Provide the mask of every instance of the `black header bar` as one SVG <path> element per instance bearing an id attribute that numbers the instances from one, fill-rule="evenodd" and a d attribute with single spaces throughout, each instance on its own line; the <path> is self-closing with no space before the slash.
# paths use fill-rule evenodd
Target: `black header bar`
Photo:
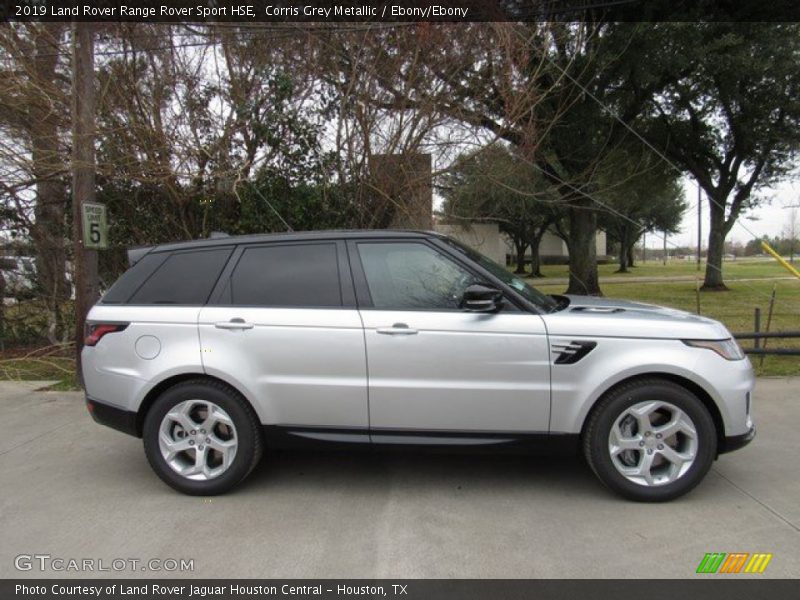
<path id="1" fill-rule="evenodd" d="M 351 22 L 374 23 L 413 22 L 569 21 L 598 20 L 640 22 L 673 21 L 758 21 L 767 22 L 800 21 L 800 3 L 795 0 L 656 0 L 363 0 L 359 1 L 335 0 L 83 0 L 0 0 L 0 18 L 4 21 L 62 21 L 172 23 L 187 22 L 232 22 L 246 23 L 269 22 Z"/>

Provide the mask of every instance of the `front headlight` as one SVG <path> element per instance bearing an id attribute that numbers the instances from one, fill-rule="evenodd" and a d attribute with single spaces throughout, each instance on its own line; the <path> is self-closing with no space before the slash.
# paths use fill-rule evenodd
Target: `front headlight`
<path id="1" fill-rule="evenodd" d="M 722 340 L 682 340 L 684 344 L 692 347 L 703 348 L 712 350 L 727 360 L 741 360 L 745 358 L 745 355 L 741 348 L 733 338 Z"/>

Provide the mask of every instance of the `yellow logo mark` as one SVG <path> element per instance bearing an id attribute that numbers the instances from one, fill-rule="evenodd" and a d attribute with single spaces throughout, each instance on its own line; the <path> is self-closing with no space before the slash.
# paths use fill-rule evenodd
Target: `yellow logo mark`
<path id="1" fill-rule="evenodd" d="M 744 571 L 746 573 L 763 573 L 773 556 L 771 553 L 757 553 L 752 555 Z"/>

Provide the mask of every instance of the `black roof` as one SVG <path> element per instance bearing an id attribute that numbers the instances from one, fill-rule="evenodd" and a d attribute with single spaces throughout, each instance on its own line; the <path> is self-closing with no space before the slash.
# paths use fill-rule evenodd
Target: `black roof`
<path id="1" fill-rule="evenodd" d="M 444 237 L 439 233 L 431 231 L 374 229 L 370 230 L 329 230 L 257 234 L 230 236 L 223 234 L 216 234 L 209 238 L 168 243 L 150 246 L 132 248 L 127 251 L 130 264 L 134 263 L 150 252 L 172 251 L 219 246 L 224 246 L 273 241 L 300 241 L 334 239 L 409 238 L 419 238 Z"/>

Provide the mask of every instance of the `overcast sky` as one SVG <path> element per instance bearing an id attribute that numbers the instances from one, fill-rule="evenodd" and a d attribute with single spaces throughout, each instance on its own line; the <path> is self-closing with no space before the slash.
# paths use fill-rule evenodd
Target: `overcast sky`
<path id="1" fill-rule="evenodd" d="M 750 232 L 759 237 L 765 235 L 773 236 L 780 235 L 789 212 L 789 205 L 800 205 L 800 178 L 792 178 L 770 190 L 764 190 L 760 195 L 773 199 L 748 212 L 738 220 L 726 239 L 745 243 L 754 237 Z M 668 237 L 668 245 L 673 246 L 696 246 L 697 234 L 697 186 L 691 179 L 685 179 L 684 184 L 687 202 L 690 208 L 685 213 L 680 233 Z M 702 228 L 703 247 L 707 246 L 709 221 L 707 196 L 703 193 L 702 206 L 703 211 Z M 663 244 L 663 238 L 650 235 L 647 240 L 647 247 L 660 248 Z"/>

